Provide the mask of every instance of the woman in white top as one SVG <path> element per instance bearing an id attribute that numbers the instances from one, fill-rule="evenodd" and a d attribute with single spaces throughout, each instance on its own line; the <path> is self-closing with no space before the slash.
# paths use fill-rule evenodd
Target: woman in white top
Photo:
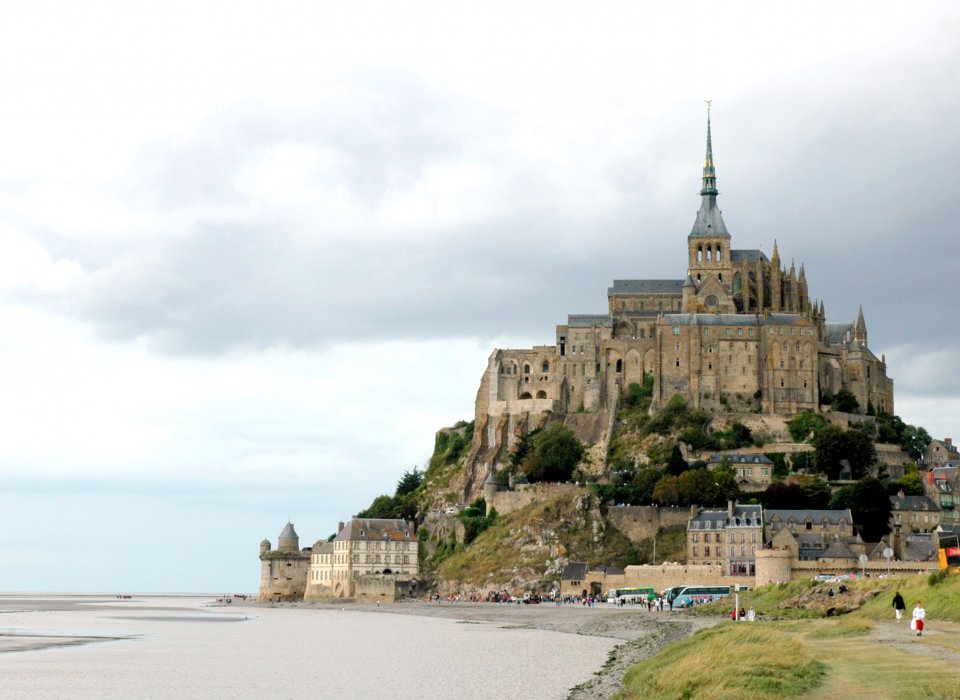
<path id="1" fill-rule="evenodd" d="M 922 601 L 918 601 L 914 609 L 913 610 L 912 617 L 917 634 L 918 637 L 922 635 L 923 627 L 924 627 L 925 611 L 922 605 Z"/>

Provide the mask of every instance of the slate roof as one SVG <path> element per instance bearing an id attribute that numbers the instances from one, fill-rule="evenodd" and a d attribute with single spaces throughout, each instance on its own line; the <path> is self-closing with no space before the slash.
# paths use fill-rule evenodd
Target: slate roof
<path id="1" fill-rule="evenodd" d="M 569 315 L 567 325 L 571 328 L 588 328 L 597 325 L 608 327 L 612 324 L 608 315 L 603 315 L 595 314 L 591 315 L 583 314 Z"/>
<path id="2" fill-rule="evenodd" d="M 745 454 L 735 453 L 733 454 L 715 454 L 710 456 L 710 463 L 720 463 L 726 458 L 733 464 L 773 464 L 773 462 L 763 454 Z"/>
<path id="3" fill-rule="evenodd" d="M 292 523 L 288 522 L 283 529 L 279 536 L 281 538 L 289 539 L 290 538 L 294 538 L 299 539 L 297 534 Z"/>
<path id="4" fill-rule="evenodd" d="M 702 197 L 699 210 L 690 234 L 691 237 L 729 236 L 721 211 L 716 204 L 716 194 L 707 194 Z"/>
<path id="5" fill-rule="evenodd" d="M 585 562 L 569 562 L 564 568 L 561 574 L 561 580 L 576 580 L 581 581 L 586 578 L 588 571 L 588 564 Z"/>
<path id="6" fill-rule="evenodd" d="M 895 495 L 890 497 L 891 509 L 897 511 L 939 512 L 939 510 L 935 503 L 928 496 L 902 496 Z"/>
<path id="7" fill-rule="evenodd" d="M 415 535 L 412 525 L 401 519 L 352 518 L 336 536 L 335 541 L 398 541 L 409 540 Z"/>
<path id="8" fill-rule="evenodd" d="M 836 558 L 857 559 L 856 555 L 851 551 L 847 545 L 838 539 L 836 539 L 821 553 L 820 558 Z"/>
<path id="9" fill-rule="evenodd" d="M 769 260 L 762 250 L 733 249 L 730 252 L 731 261 L 734 263 L 748 262 L 752 263 L 759 260 L 763 262 L 769 262 Z"/>
<path id="10" fill-rule="evenodd" d="M 764 513 L 765 521 L 770 524 L 776 516 L 782 522 L 788 522 L 792 518 L 798 524 L 806 522 L 808 517 L 815 523 L 822 523 L 825 518 L 832 525 L 837 525 L 842 517 L 847 525 L 851 524 L 853 520 L 850 509 L 834 510 L 806 509 L 766 509 Z"/>
<path id="11" fill-rule="evenodd" d="M 902 548 L 902 558 L 906 561 L 932 561 L 938 557 L 938 541 L 933 533 L 918 533 L 914 534 L 909 534 L 904 536 Z"/>
<path id="12" fill-rule="evenodd" d="M 613 280 L 613 287 L 608 288 L 608 296 L 614 294 L 622 295 L 627 294 L 656 294 L 681 295 L 683 285 L 685 280 Z"/>
<path id="13" fill-rule="evenodd" d="M 721 510 L 717 509 L 712 510 L 700 509 L 696 515 L 690 518 L 688 529 L 724 529 L 728 527 L 760 527 L 762 522 L 762 505 L 741 505 L 737 504 L 734 508 L 734 515 L 731 519 L 726 509 Z"/>

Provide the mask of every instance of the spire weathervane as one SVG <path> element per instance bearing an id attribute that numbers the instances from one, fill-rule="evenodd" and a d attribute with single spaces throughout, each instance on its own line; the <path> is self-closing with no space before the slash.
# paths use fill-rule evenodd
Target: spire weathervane
<path id="1" fill-rule="evenodd" d="M 703 175 L 701 195 L 717 195 L 715 169 L 713 164 L 712 147 L 711 122 L 711 114 L 712 100 L 708 99 L 705 102 L 708 108 L 708 122 L 706 152 L 706 156 L 703 171 Z"/>

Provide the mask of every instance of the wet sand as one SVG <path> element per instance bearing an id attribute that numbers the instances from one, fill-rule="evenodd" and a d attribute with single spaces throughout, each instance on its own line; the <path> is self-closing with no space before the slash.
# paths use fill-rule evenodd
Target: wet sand
<path id="1" fill-rule="evenodd" d="M 631 666 L 658 653 L 667 646 L 722 621 L 723 617 L 692 616 L 677 612 L 649 612 L 639 607 L 619 608 L 602 604 L 592 607 L 546 603 L 534 605 L 479 603 L 430 603 L 411 601 L 390 605 L 311 603 L 246 603 L 254 607 L 341 608 L 394 615 L 411 615 L 496 624 L 504 629 L 533 629 L 613 639 L 620 643 L 610 652 L 607 662 L 602 668 L 594 669 L 594 678 L 570 689 L 569 700 L 607 700 L 620 689 L 624 675 Z"/>

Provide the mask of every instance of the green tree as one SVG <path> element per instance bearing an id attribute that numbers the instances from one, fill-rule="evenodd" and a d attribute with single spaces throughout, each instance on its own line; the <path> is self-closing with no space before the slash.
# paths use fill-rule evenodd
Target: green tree
<path id="1" fill-rule="evenodd" d="M 801 487 L 797 484 L 793 483 L 789 484 L 782 482 L 773 482 L 766 489 L 761 497 L 761 502 L 765 509 L 794 509 L 802 507 L 803 499 L 803 493 Z"/>
<path id="2" fill-rule="evenodd" d="M 878 542 L 882 536 L 889 532 L 889 522 L 891 511 L 891 505 L 888 493 L 879 480 L 873 477 L 866 477 L 853 486 L 851 509 L 855 522 L 859 523 L 861 537 L 868 542 Z"/>
<path id="3" fill-rule="evenodd" d="M 843 388 L 838 391 L 834 396 L 831 406 L 834 411 L 849 413 L 855 413 L 859 411 L 859 403 L 854 394 L 847 389 Z"/>
<path id="4" fill-rule="evenodd" d="M 845 431 L 837 425 L 830 424 L 823 427 L 815 435 L 813 440 L 817 470 L 827 474 L 830 479 L 838 479 L 841 468 L 841 459 L 849 462 L 854 480 L 861 477 L 876 460 L 875 446 L 869 437 L 858 431 Z"/>
<path id="5" fill-rule="evenodd" d="M 403 496 L 414 492 L 423 483 L 424 473 L 415 466 L 411 471 L 405 471 L 403 475 L 397 484 L 395 496 Z"/>
<path id="6" fill-rule="evenodd" d="M 657 484 L 654 490 L 653 497 L 654 501 L 660 505 L 664 506 L 673 505 L 679 505 L 680 501 L 680 494 L 678 484 L 678 477 L 670 475 L 662 478 Z"/>
<path id="7" fill-rule="evenodd" d="M 905 425 L 902 433 L 900 442 L 901 446 L 913 459 L 918 460 L 922 458 L 927 447 L 930 443 L 932 439 L 928 432 L 922 427 L 910 425 Z"/>
<path id="8" fill-rule="evenodd" d="M 637 495 L 637 502 L 641 504 L 648 504 L 653 502 L 654 498 L 654 490 L 657 484 L 663 475 L 660 470 L 652 468 L 644 468 L 637 472 L 634 477 L 633 482 Z"/>
<path id="9" fill-rule="evenodd" d="M 532 439 L 533 449 L 529 451 L 521 466 L 523 471 L 531 481 L 568 481 L 573 471 L 584 455 L 584 446 L 570 428 L 566 427 L 563 423 L 557 421 L 549 424 Z"/>
<path id="10" fill-rule="evenodd" d="M 669 459 L 664 470 L 666 474 L 678 476 L 688 470 L 689 466 L 683 458 L 682 453 L 678 445 L 674 445 L 671 451 Z"/>
<path id="11" fill-rule="evenodd" d="M 788 429 L 792 438 L 797 442 L 801 442 L 805 441 L 827 424 L 826 420 L 819 414 L 812 411 L 806 411 L 799 414 L 787 423 Z"/>

